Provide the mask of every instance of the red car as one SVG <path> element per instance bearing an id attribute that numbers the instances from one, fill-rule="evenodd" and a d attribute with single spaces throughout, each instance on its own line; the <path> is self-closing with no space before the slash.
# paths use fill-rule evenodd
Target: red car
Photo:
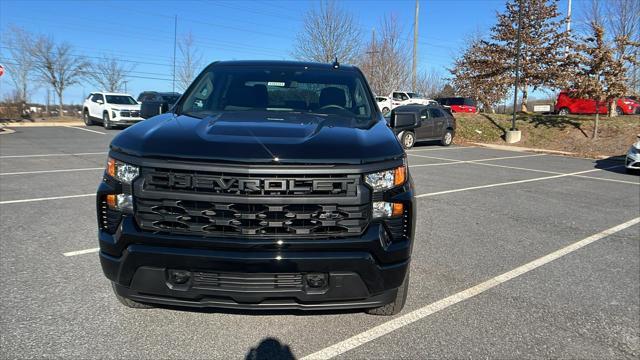
<path id="1" fill-rule="evenodd" d="M 561 91 L 558 96 L 555 107 L 556 110 L 559 115 L 578 114 L 596 114 L 596 101 L 592 99 L 575 98 L 572 91 Z M 640 114 L 640 103 L 630 98 L 623 97 L 618 99 L 616 110 L 619 115 Z M 609 106 L 608 103 L 601 103 L 598 107 L 598 112 L 601 114 L 607 114 Z"/>
<path id="2" fill-rule="evenodd" d="M 449 107 L 452 113 L 476 113 L 477 111 L 476 103 L 473 99 L 469 98 L 461 97 L 450 97 L 446 98 L 439 98 L 435 99 L 441 106 Z"/>

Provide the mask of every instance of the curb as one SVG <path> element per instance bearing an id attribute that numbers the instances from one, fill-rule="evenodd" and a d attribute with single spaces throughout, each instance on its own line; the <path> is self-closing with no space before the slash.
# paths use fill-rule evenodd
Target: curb
<path id="1" fill-rule="evenodd" d="M 609 159 L 613 157 L 611 156 L 600 155 L 595 157 L 585 157 L 578 153 L 556 150 L 533 148 L 515 146 L 492 144 L 471 142 L 469 143 L 477 146 L 499 150 L 513 151 L 518 152 L 525 152 L 544 153 L 556 155 L 560 155 L 591 160 L 598 159 Z M 624 154 L 619 157 L 623 158 Z"/>
<path id="2" fill-rule="evenodd" d="M 84 122 L 79 120 L 80 121 L 61 121 L 55 122 L 51 121 L 31 122 L 26 122 L 4 123 L 0 125 L 7 128 L 26 127 L 53 127 L 76 126 L 85 126 Z"/>

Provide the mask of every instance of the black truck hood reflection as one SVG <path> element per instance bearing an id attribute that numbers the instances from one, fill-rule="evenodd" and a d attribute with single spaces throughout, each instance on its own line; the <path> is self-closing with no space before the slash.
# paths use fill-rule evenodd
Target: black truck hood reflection
<path id="1" fill-rule="evenodd" d="M 366 128 L 353 128 L 349 120 L 330 116 L 326 117 L 297 113 L 231 112 L 200 119 L 184 115 L 176 116 L 170 113 L 157 116 L 139 123 L 123 131 L 112 140 L 111 150 L 141 157 L 228 162 L 302 164 L 360 164 L 387 160 L 402 157 L 403 150 L 393 134 L 384 121 L 378 121 Z"/>

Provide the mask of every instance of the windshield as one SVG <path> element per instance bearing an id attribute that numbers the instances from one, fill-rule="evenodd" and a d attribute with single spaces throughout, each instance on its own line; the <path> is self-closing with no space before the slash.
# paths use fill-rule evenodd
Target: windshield
<path id="1" fill-rule="evenodd" d="M 470 98 L 467 98 L 458 97 L 454 98 L 445 98 L 440 101 L 441 104 L 446 105 L 451 105 L 460 106 L 464 105 L 469 106 L 475 106 L 476 104 L 474 100 Z"/>
<path id="2" fill-rule="evenodd" d="M 222 112 L 240 112 L 245 111 L 307 113 L 323 116 L 339 117 L 356 121 L 356 126 L 368 124 L 372 119 L 373 101 L 359 72 L 342 70 L 309 69 L 302 66 L 278 67 L 219 66 L 208 68 L 186 94 L 178 112 L 191 116 L 202 118 Z"/>
<path id="3" fill-rule="evenodd" d="M 424 98 L 424 96 L 422 96 L 422 95 L 418 93 L 409 92 L 407 93 L 410 98 Z"/>
<path id="4" fill-rule="evenodd" d="M 113 104 L 126 105 L 136 105 L 137 103 L 131 96 L 121 95 L 106 95 L 106 99 L 107 103 Z"/>

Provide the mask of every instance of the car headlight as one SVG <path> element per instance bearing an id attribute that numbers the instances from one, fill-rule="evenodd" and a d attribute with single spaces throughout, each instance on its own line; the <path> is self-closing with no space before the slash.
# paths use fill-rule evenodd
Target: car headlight
<path id="1" fill-rule="evenodd" d="M 380 201 L 376 201 L 378 202 L 373 202 L 373 210 L 372 212 L 373 218 L 388 218 L 400 216 L 404 213 L 404 207 L 403 203 L 395 203 Z"/>
<path id="2" fill-rule="evenodd" d="M 634 146 L 633 146 L 629 149 L 628 153 L 632 155 L 636 155 L 640 153 L 640 149 L 639 149 Z"/>
<path id="3" fill-rule="evenodd" d="M 406 181 L 407 175 L 407 169 L 405 165 L 392 169 L 386 170 L 368 174 L 365 175 L 365 182 L 372 187 L 374 191 L 381 191 L 391 189 L 395 187 L 403 185 Z"/>
<path id="4" fill-rule="evenodd" d="M 112 158 L 108 158 L 106 170 L 106 174 L 121 182 L 125 184 L 131 184 L 133 180 L 138 177 L 139 173 L 139 168 L 134 165 L 128 164 Z"/>

